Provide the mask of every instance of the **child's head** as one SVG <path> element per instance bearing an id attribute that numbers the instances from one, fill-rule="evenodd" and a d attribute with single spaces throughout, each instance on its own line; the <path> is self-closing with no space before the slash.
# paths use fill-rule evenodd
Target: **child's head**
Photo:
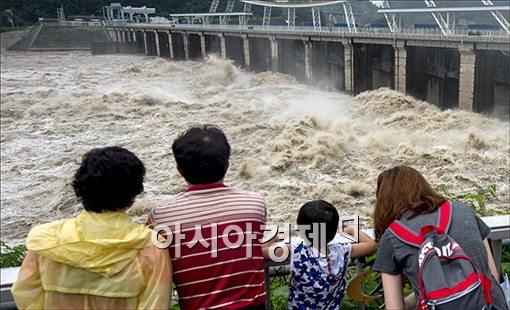
<path id="1" fill-rule="evenodd" d="M 106 211 L 116 211 L 124 209 L 128 207 L 134 202 L 134 198 L 143 191 L 143 181 L 145 173 L 145 168 L 142 162 L 131 152 L 126 149 L 119 147 L 105 147 L 91 150 L 84 155 L 80 166 L 76 172 L 72 184 L 76 195 L 80 200 L 86 210 L 98 213 Z"/>
<path id="2" fill-rule="evenodd" d="M 310 228 L 302 231 L 305 237 L 310 241 L 314 240 L 313 233 L 317 236 L 318 232 L 313 232 L 313 225 L 315 222 L 319 229 L 321 223 L 324 223 L 326 227 L 326 240 L 325 244 L 329 243 L 335 236 L 337 232 L 339 221 L 339 214 L 335 207 L 331 204 L 323 200 L 314 200 L 304 204 L 299 211 L 297 219 L 297 225 L 306 225 Z M 322 240 L 317 240 L 320 245 Z"/>
<path id="3" fill-rule="evenodd" d="M 195 185 L 214 183 L 223 180 L 229 164 L 230 146 L 226 137 L 222 130 L 217 127 L 209 125 L 203 125 L 205 126 L 193 127 L 183 133 L 173 142 L 172 149 L 179 171 L 188 183 Z"/>

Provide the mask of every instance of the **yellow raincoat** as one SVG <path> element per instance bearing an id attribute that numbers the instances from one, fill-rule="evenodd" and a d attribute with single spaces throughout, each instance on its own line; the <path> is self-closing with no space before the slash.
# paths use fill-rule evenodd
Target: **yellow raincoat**
<path id="1" fill-rule="evenodd" d="M 12 294 L 19 309 L 41 309 L 45 308 L 60 309 L 169 309 L 171 294 L 171 268 L 168 251 L 156 248 L 151 241 L 151 230 L 132 221 L 131 217 L 124 212 L 97 213 L 84 211 L 75 218 L 58 221 L 34 227 L 30 232 L 27 239 L 28 252 L 23 263 L 17 280 L 13 285 Z"/>

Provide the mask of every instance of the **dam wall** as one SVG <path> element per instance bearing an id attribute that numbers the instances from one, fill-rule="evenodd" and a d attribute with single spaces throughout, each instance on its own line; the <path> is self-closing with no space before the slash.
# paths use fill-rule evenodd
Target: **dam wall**
<path id="1" fill-rule="evenodd" d="M 385 87 L 397 90 L 433 104 L 443 109 L 461 109 L 506 117 L 510 114 L 510 55 L 508 38 L 494 37 L 460 36 L 451 38 L 436 36 L 399 36 L 352 34 L 344 33 L 340 35 L 327 32 L 292 33 L 288 31 L 232 27 L 203 29 L 182 25 L 154 25 L 147 24 L 107 28 L 112 38 L 126 42 L 127 32 L 133 37 L 146 38 L 138 43 L 147 55 L 154 55 L 181 60 L 205 58 L 209 53 L 232 60 L 234 64 L 248 71 L 258 72 L 269 71 L 293 75 L 298 81 L 312 85 L 324 90 L 341 91 L 355 95 L 365 91 Z"/>
<path id="2" fill-rule="evenodd" d="M 328 91 L 342 91 L 355 95 L 365 91 L 385 87 L 397 90 L 436 105 L 443 109 L 459 108 L 465 110 L 508 117 L 510 113 L 510 54 L 508 37 L 490 37 L 462 35 L 453 37 L 407 34 L 394 34 L 300 31 L 291 31 L 280 29 L 228 26 L 215 28 L 196 25 L 129 24 L 120 26 L 68 26 L 42 24 L 32 29 L 10 49 L 21 50 L 54 50 L 93 49 L 93 53 L 143 53 L 150 56 L 166 57 L 177 60 L 191 60 L 204 58 L 211 54 L 232 60 L 234 64 L 248 71 L 258 72 L 269 71 L 292 75 L 299 81 Z"/>
<path id="3" fill-rule="evenodd" d="M 143 53 L 150 56 L 166 57 L 177 60 L 194 60 L 204 58 L 210 54 L 232 60 L 234 64 L 248 71 L 258 72 L 271 71 L 292 75 L 299 81 L 328 91 L 342 91 L 356 95 L 364 91 L 385 87 L 397 90 L 446 109 L 460 108 L 465 110 L 508 117 L 510 113 L 510 38 L 466 36 L 451 37 L 412 35 L 403 35 L 390 37 L 386 34 L 341 33 L 306 31 L 300 32 L 266 28 L 259 29 L 228 26 L 224 28 L 210 28 L 198 26 L 143 24 L 131 24 L 120 26 L 61 25 L 45 23 L 34 27 L 8 49 L 12 50 L 39 51 L 64 50 L 91 50 L 94 54 L 117 53 Z"/>
<path id="4" fill-rule="evenodd" d="M 128 37 L 137 38 L 140 48 L 148 55 L 167 57 L 178 60 L 199 59 L 211 54 L 231 60 L 238 66 L 248 71 L 258 72 L 271 71 L 293 75 L 298 81 L 312 85 L 324 90 L 348 92 L 355 95 L 365 91 L 385 87 L 397 90 L 446 109 L 458 108 L 487 114 L 508 115 L 510 111 L 510 67 L 508 41 L 498 39 L 493 41 L 480 37 L 464 37 L 457 40 L 451 38 L 403 37 L 370 36 L 321 33 L 294 34 L 281 31 L 259 31 L 234 27 L 227 29 L 200 29 L 176 25 L 154 25 L 147 24 L 107 28 L 112 38 L 121 41 L 129 41 Z"/>
<path id="5" fill-rule="evenodd" d="M 8 50 L 31 51 L 44 51 L 67 50 L 91 50 L 93 42 L 105 42 L 112 41 L 109 34 L 104 27 L 98 26 L 71 26 L 56 24 L 40 24 L 32 29 L 27 33 L 17 42 L 8 48 Z M 120 41 L 119 37 L 114 41 Z"/>

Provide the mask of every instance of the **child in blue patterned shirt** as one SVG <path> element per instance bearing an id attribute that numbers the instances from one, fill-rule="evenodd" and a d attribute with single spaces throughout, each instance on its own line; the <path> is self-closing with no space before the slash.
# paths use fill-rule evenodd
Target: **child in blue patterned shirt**
<path id="1" fill-rule="evenodd" d="M 306 203 L 300 209 L 297 220 L 301 238 L 293 238 L 292 242 L 288 245 L 290 252 L 291 280 L 288 302 L 289 309 L 326 309 L 331 310 L 340 309 L 346 284 L 345 275 L 350 259 L 371 254 L 377 250 L 377 243 L 363 232 L 359 232 L 359 242 L 351 244 L 337 232 L 339 223 L 339 214 L 334 206 L 323 200 L 315 200 Z M 351 227 L 343 231 L 352 235 L 354 231 Z"/>

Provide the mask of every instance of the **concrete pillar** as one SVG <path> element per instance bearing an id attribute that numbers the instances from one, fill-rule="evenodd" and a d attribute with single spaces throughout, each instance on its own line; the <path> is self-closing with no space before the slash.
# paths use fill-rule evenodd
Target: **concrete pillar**
<path id="1" fill-rule="evenodd" d="M 475 68 L 476 56 L 472 46 L 463 46 L 458 49 L 460 54 L 459 86 L 459 108 L 465 110 L 469 111 L 473 111 L 474 100 L 474 96 Z"/>
<path id="2" fill-rule="evenodd" d="M 157 30 L 154 30 L 155 37 L 155 41 L 156 49 L 157 56 L 161 56 L 160 43 L 159 39 L 158 32 Z"/>
<path id="3" fill-rule="evenodd" d="M 203 58 L 205 58 L 207 56 L 206 45 L 205 35 L 201 34 L 198 36 L 200 37 L 201 53 Z"/>
<path id="4" fill-rule="evenodd" d="M 144 29 L 143 32 L 143 36 L 144 46 L 144 50 L 145 54 L 148 54 L 147 36 L 147 33 Z"/>
<path id="5" fill-rule="evenodd" d="M 167 31 L 168 41 L 169 48 L 169 52 L 170 58 L 172 58 L 173 60 L 174 56 L 173 47 L 173 43 L 172 36 L 170 31 Z"/>
<path id="6" fill-rule="evenodd" d="M 189 38 L 186 32 L 182 34 L 183 38 L 184 52 L 185 60 L 189 60 Z"/>
<path id="7" fill-rule="evenodd" d="M 132 31 L 133 42 L 136 42 L 137 41 L 137 37 L 136 34 L 137 34 L 135 30 Z"/>
<path id="8" fill-rule="evenodd" d="M 246 34 L 242 36 L 243 42 L 244 55 L 245 69 L 247 71 L 251 71 L 250 54 L 250 44 L 249 39 Z"/>
<path id="9" fill-rule="evenodd" d="M 310 41 L 306 40 L 304 41 L 303 41 L 305 53 L 304 58 L 305 56 L 305 73 L 306 79 L 308 83 L 311 83 L 313 78 L 312 57 L 312 44 Z"/>
<path id="10" fill-rule="evenodd" d="M 220 41 L 221 53 L 222 58 L 225 59 L 227 58 L 226 43 L 225 36 L 224 38 L 223 34 L 219 34 Z"/>
<path id="11" fill-rule="evenodd" d="M 406 71 L 407 51 L 405 47 L 405 42 L 401 41 L 397 41 L 394 46 L 395 54 L 395 68 L 394 72 L 395 76 L 395 89 L 400 92 L 406 94 Z"/>
<path id="12" fill-rule="evenodd" d="M 342 41 L 344 49 L 344 74 L 345 88 L 345 92 L 349 93 L 353 93 L 354 89 L 354 49 L 350 40 L 348 39 Z"/>
<path id="13" fill-rule="evenodd" d="M 278 49 L 278 41 L 277 41 L 275 36 L 271 36 L 270 38 L 271 46 L 271 64 L 272 72 L 276 73 L 279 72 L 279 68 Z"/>

